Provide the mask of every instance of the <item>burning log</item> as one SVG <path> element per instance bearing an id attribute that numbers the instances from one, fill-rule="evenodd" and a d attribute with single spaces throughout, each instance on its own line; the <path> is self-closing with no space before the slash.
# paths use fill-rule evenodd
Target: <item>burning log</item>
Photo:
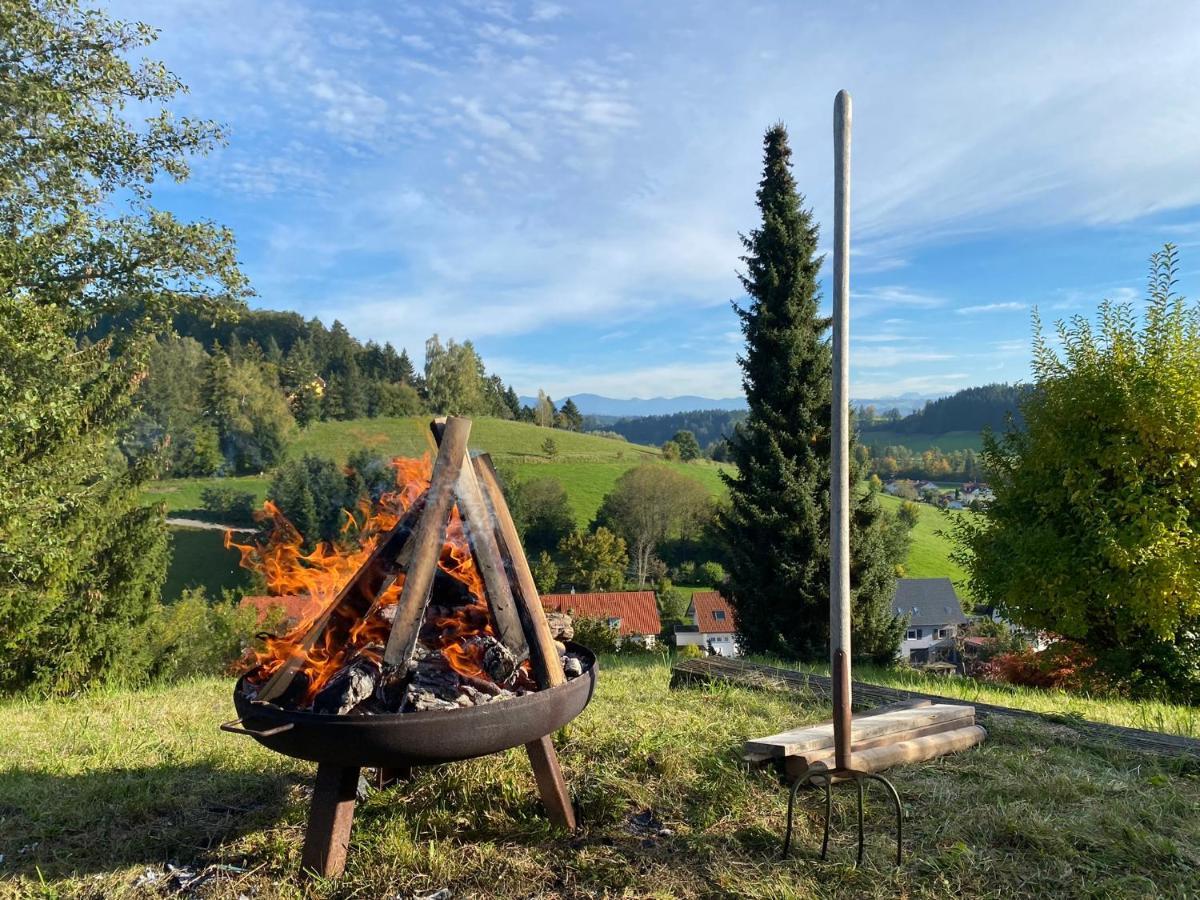
<path id="1" fill-rule="evenodd" d="M 491 680 L 498 685 L 503 685 L 511 679 L 519 662 L 507 647 L 498 640 L 488 635 L 479 635 L 470 639 L 470 642 L 482 648 L 481 657 L 481 666 Z"/>
<path id="2" fill-rule="evenodd" d="M 530 659 L 538 685 L 544 688 L 557 686 L 565 682 L 560 660 L 520 539 L 503 494 L 493 465 L 488 454 L 482 454 L 474 459 L 475 472 L 497 529 L 501 550 L 510 562 L 520 598 L 519 612 L 531 646 Z"/>
<path id="3" fill-rule="evenodd" d="M 315 696 L 312 707 L 313 712 L 332 715 L 344 715 L 350 712 L 373 695 L 378 683 L 381 669 L 378 660 L 371 655 L 361 654 L 338 671 Z"/>
<path id="4" fill-rule="evenodd" d="M 341 590 L 323 613 L 314 621 L 293 653 L 286 661 L 259 690 L 256 699 L 260 702 L 274 701 L 286 706 L 297 697 L 297 692 L 291 686 L 318 640 L 336 617 L 344 615 L 348 619 L 365 614 L 382 591 L 394 580 L 397 561 L 407 545 L 415 523 L 420 519 L 425 504 L 423 497 L 416 501 L 385 537 L 381 539 L 369 558 Z M 306 679 L 298 696 L 303 696 L 307 689 Z"/>
<path id="5" fill-rule="evenodd" d="M 563 657 L 563 667 L 564 675 L 568 678 L 575 678 L 581 676 L 584 670 L 580 658 L 574 655 L 567 655 Z"/>
<path id="6" fill-rule="evenodd" d="M 476 472 L 464 447 L 464 458 L 455 487 L 455 494 L 467 537 L 476 565 L 484 583 L 486 597 L 500 642 L 505 646 L 517 664 L 529 657 L 529 648 L 492 522 L 492 516 L 477 481 Z M 435 440 L 441 443 L 444 427 L 439 420 L 435 420 L 432 427 Z"/>
<path id="7" fill-rule="evenodd" d="M 444 543 L 447 523 L 453 503 L 453 489 L 464 460 L 471 423 L 468 419 L 450 418 L 446 424 L 440 449 L 436 458 L 423 514 L 412 538 L 412 552 L 396 614 L 384 654 L 384 681 L 394 690 L 398 689 L 409 669 L 419 630 L 423 620 Z"/>

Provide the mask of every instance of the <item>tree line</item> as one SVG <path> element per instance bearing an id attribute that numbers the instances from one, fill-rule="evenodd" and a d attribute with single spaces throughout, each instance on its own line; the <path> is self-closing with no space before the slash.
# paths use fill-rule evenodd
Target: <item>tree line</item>
<path id="1" fill-rule="evenodd" d="M 670 414 L 620 418 L 602 425 L 598 422 L 584 422 L 588 431 L 604 431 L 618 433 L 631 442 L 657 446 L 673 439 L 676 434 L 683 431 L 689 431 L 706 453 L 711 453 L 714 446 L 723 442 L 731 435 L 736 424 L 745 419 L 747 413 L 743 410 L 695 410 Z"/>
<path id="2" fill-rule="evenodd" d="M 860 429 L 865 432 L 876 430 L 893 431 L 908 434 L 942 434 L 954 431 L 967 431 L 978 432 L 988 429 L 999 431 L 1005 429 L 1011 416 L 1019 427 L 1021 420 L 1021 402 L 1029 390 L 1029 386 L 994 383 L 964 389 L 946 397 L 926 402 L 924 407 L 906 416 L 900 416 L 897 410 L 880 411 L 869 405 L 859 408 L 857 418 Z"/>

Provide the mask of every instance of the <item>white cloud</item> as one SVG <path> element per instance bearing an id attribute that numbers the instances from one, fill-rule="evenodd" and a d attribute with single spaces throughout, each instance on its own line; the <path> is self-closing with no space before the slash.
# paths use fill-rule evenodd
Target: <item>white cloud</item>
<path id="1" fill-rule="evenodd" d="M 971 305 L 958 308 L 954 311 L 960 315 L 971 315 L 985 313 L 1022 310 L 1028 308 L 1027 304 L 1020 302 L 1010 301 L 1008 302 L 996 302 L 984 304 Z"/>

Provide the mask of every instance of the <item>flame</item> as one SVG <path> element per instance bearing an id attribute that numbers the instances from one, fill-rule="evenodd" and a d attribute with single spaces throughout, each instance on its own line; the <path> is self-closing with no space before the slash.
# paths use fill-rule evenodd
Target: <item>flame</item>
<path id="1" fill-rule="evenodd" d="M 263 683 L 292 656 L 302 657 L 302 673 L 308 678 L 304 696 L 295 706 L 307 706 L 331 677 L 356 654 L 380 658 L 390 632 L 390 624 L 383 611 L 398 602 L 405 582 L 403 572 L 378 596 L 369 612 L 361 618 L 345 610 L 333 610 L 333 618 L 311 649 L 304 648 L 304 640 L 315 622 L 329 610 L 339 592 L 429 486 L 432 468 L 428 453 L 420 459 L 396 457 L 392 462 L 396 472 L 395 488 L 383 494 L 376 502 L 361 500 L 354 512 L 343 511 L 346 519 L 337 543 L 321 542 L 312 552 L 304 553 L 304 538 L 272 501 L 266 501 L 259 519 L 268 524 L 266 541 L 238 544 L 227 531 L 225 546 L 239 550 L 242 566 L 263 575 L 270 595 L 299 595 L 307 598 L 299 622 L 283 636 L 265 638 L 265 649 L 251 654 L 252 682 Z M 438 567 L 464 587 L 471 601 L 454 607 L 440 605 L 436 588 L 429 604 L 449 615 L 428 614 L 419 638 L 429 649 L 441 651 L 449 663 L 461 675 L 491 681 L 481 665 L 483 648 L 473 637 L 493 634 L 483 581 L 471 553 L 463 523 L 456 507 L 451 514 Z"/>

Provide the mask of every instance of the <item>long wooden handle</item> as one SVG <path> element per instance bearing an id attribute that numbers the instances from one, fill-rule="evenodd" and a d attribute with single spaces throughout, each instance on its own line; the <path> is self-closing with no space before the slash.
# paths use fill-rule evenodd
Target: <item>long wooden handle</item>
<path id="1" fill-rule="evenodd" d="M 526 557 L 514 522 L 506 502 L 494 467 L 488 454 L 482 454 L 474 459 L 474 466 L 482 492 L 488 502 L 495 521 L 502 549 L 511 563 L 518 590 L 519 607 L 526 622 L 528 635 L 531 641 L 530 656 L 535 678 L 541 687 L 553 687 L 566 682 L 561 661 Z"/>
<path id="2" fill-rule="evenodd" d="M 438 564 L 444 545 L 447 525 L 454 498 L 454 489 L 464 460 L 472 422 L 465 418 L 450 417 L 446 424 L 440 448 L 435 461 L 423 515 L 412 538 L 412 554 L 384 655 L 384 665 L 396 675 L 403 675 L 407 670 L 425 614 Z"/>

